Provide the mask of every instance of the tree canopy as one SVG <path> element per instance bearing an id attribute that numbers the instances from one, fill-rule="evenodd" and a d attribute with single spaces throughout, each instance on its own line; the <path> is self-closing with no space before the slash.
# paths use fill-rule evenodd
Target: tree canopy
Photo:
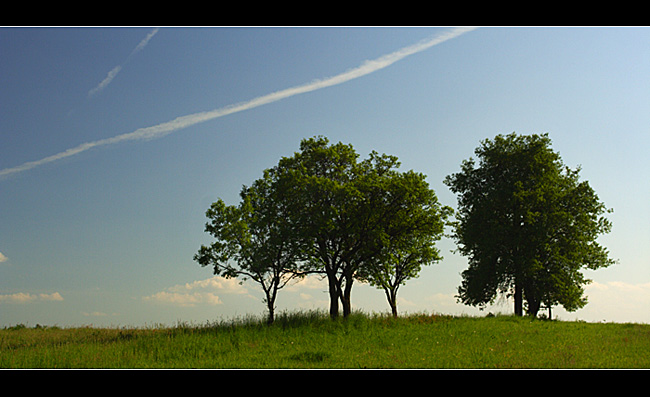
<path id="1" fill-rule="evenodd" d="M 351 292 L 354 280 L 372 281 L 375 286 L 383 286 L 378 280 L 379 272 L 369 269 L 379 267 L 380 262 L 388 259 L 388 247 L 396 248 L 399 241 L 404 241 L 411 236 L 421 236 L 422 245 L 432 245 L 442 234 L 444 221 L 451 210 L 439 204 L 435 195 L 426 182 L 424 175 L 412 171 L 398 172 L 400 164 L 396 156 L 380 155 L 373 151 L 368 158 L 361 161 L 351 145 L 339 143 L 330 145 L 326 137 L 316 137 L 301 141 L 300 151 L 290 157 L 282 158 L 275 170 L 281 185 L 286 192 L 285 197 L 292 201 L 290 218 L 304 255 L 302 269 L 306 273 L 320 274 L 327 278 L 330 298 L 330 315 L 336 318 L 339 314 L 339 300 L 343 308 L 343 316 L 349 315 L 351 310 Z M 413 278 L 417 272 L 411 271 L 408 276 Z"/>
<path id="2" fill-rule="evenodd" d="M 378 239 L 382 244 L 365 266 L 359 267 L 358 278 L 384 290 L 393 315 L 397 317 L 397 293 L 400 286 L 410 279 L 418 276 L 422 267 L 439 261 L 443 258 L 434 243 L 442 237 L 447 219 L 453 212 L 451 208 L 440 204 L 433 190 L 429 188 L 424 175 L 411 171 L 401 173 L 395 172 L 388 175 L 378 184 L 380 191 L 377 196 L 381 203 L 373 208 L 373 212 L 377 218 L 375 230 Z"/>
<path id="3" fill-rule="evenodd" d="M 357 280 L 384 290 L 393 314 L 397 315 L 397 293 L 400 286 L 418 276 L 422 267 L 443 259 L 435 246 L 454 211 L 449 207 L 441 205 L 423 174 L 413 171 L 399 171 L 400 163 L 395 156 L 372 152 L 362 161 L 351 144 L 330 144 L 327 138 L 319 136 L 300 141 L 300 151 L 280 159 L 277 165 L 264 171 L 261 178 L 242 188 L 239 205 L 227 205 L 219 199 L 205 212 L 209 220 L 204 229 L 216 239 L 211 245 L 201 247 L 195 258 L 202 266 L 212 266 L 215 274 L 253 280 L 261 285 L 272 323 L 277 292 L 293 279 L 316 274 L 327 280 L 330 317 L 337 318 L 342 305 L 344 317 L 350 315 L 352 287 Z M 580 168 L 572 169 L 564 165 L 559 154 L 552 150 L 549 135 L 518 135 L 513 133 L 484 140 L 474 152 L 479 161 L 470 158 L 462 162 L 460 172 L 447 176 L 443 182 L 457 195 L 458 206 L 452 226 L 452 235 L 460 253 L 468 258 L 469 266 L 463 271 L 457 297 L 460 302 L 483 308 L 501 295 L 514 298 L 515 314 L 522 315 L 524 310 L 534 317 L 542 307 L 561 305 L 570 312 L 585 306 L 584 287 L 589 281 L 581 270 L 605 267 L 613 263 L 606 249 L 596 241 L 599 236 L 611 230 L 611 222 L 603 215 L 609 212 L 588 183 L 579 179 Z"/>
<path id="4" fill-rule="evenodd" d="M 202 245 L 194 259 L 203 266 L 213 266 L 214 274 L 229 278 L 251 279 L 260 285 L 263 289 L 268 310 L 268 322 L 273 323 L 274 317 L 275 301 L 279 290 L 292 280 L 302 276 L 296 269 L 296 264 L 299 258 L 299 253 L 294 245 L 290 228 L 285 217 L 287 203 L 278 194 L 273 187 L 270 172 L 264 172 L 264 177 L 255 181 L 251 187 L 244 186 L 240 193 L 241 201 L 239 205 L 227 205 L 220 199 L 213 203 L 205 214 L 210 220 L 205 226 L 205 231 L 215 237 L 215 241 L 208 246 Z"/>
<path id="5" fill-rule="evenodd" d="M 611 231 L 611 223 L 602 215 L 612 210 L 607 209 L 587 182 L 579 180 L 579 168 L 574 170 L 564 165 L 559 155 L 551 149 L 551 141 L 547 134 L 521 136 L 513 133 L 507 136 L 499 135 L 492 140 L 484 140 L 474 152 L 479 160 L 478 165 L 473 158 L 463 161 L 460 172 L 448 176 L 444 181 L 458 197 L 458 210 L 453 235 L 457 243 L 459 252 L 469 258 L 469 268 L 463 272 L 458 298 L 462 303 L 483 307 L 494 300 L 499 293 L 514 297 L 515 313 L 522 316 L 525 302 L 527 312 L 535 316 L 543 304 L 549 307 L 559 304 L 570 312 L 585 306 L 584 285 L 590 282 L 581 272 L 582 268 L 595 269 L 608 266 L 613 263 L 606 249 L 596 242 L 597 236 Z"/>
<path id="6" fill-rule="evenodd" d="M 206 214 L 211 219 L 205 230 L 218 239 L 210 247 L 203 246 L 195 258 L 201 265 L 213 265 L 216 272 L 228 277 L 249 277 L 260 283 L 267 293 L 267 303 L 271 314 L 276 291 L 292 278 L 313 274 L 320 275 L 327 280 L 330 299 L 330 317 L 339 317 L 339 302 L 345 317 L 351 313 L 351 293 L 354 280 L 367 281 L 380 288 L 387 288 L 386 276 L 395 276 L 389 301 L 394 300 L 398 285 L 416 276 L 421 266 L 440 260 L 439 254 L 433 245 L 442 235 L 445 221 L 452 209 L 440 205 L 434 192 L 429 188 L 424 175 L 412 171 L 398 172 L 400 165 L 396 157 L 372 152 L 367 159 L 359 161 L 359 156 L 351 145 L 339 143 L 330 145 L 326 137 L 315 137 L 301 141 L 299 151 L 292 156 L 281 158 L 277 166 L 264 171 L 264 177 L 241 191 L 242 203 L 238 206 L 227 206 L 219 199 Z"/>

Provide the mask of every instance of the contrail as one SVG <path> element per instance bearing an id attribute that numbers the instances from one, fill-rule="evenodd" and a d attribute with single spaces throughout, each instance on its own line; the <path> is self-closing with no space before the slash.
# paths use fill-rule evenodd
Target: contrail
<path id="1" fill-rule="evenodd" d="M 93 96 L 98 92 L 104 89 L 115 77 L 118 74 L 122 67 L 121 65 L 118 65 L 108 72 L 107 77 L 99 83 L 96 87 L 92 89 L 88 92 L 88 96 L 89 98 Z"/>
<path id="2" fill-rule="evenodd" d="M 475 29 L 471 26 L 451 29 L 438 35 L 394 52 L 366 62 L 355 68 L 329 78 L 315 80 L 306 84 L 278 91 L 237 104 L 230 105 L 210 111 L 196 113 L 180 117 L 170 121 L 153 126 L 140 129 L 110 138 L 84 143 L 54 155 L 35 161 L 28 162 L 12 168 L 7 168 L 0 171 L 0 177 L 32 169 L 41 165 L 72 156 L 96 147 L 134 140 L 147 140 L 159 138 L 176 131 L 204 122 L 227 115 L 247 110 L 293 96 L 336 85 L 352 80 L 385 68 L 410 55 L 421 52 L 431 47 Z"/>
<path id="3" fill-rule="evenodd" d="M 136 47 L 132 52 L 129 57 L 133 56 L 135 54 L 143 49 L 148 43 L 151 38 L 158 32 L 159 28 L 154 28 Z"/>
<path id="4" fill-rule="evenodd" d="M 123 65 L 118 65 L 108 72 L 107 77 L 98 84 L 95 88 L 91 89 L 88 93 L 88 97 L 92 97 L 94 95 L 98 92 L 104 89 L 116 76 L 121 70 Z M 137 45 L 123 64 L 129 61 L 130 58 L 145 47 L 151 38 L 158 32 L 159 28 L 155 28 Z"/>

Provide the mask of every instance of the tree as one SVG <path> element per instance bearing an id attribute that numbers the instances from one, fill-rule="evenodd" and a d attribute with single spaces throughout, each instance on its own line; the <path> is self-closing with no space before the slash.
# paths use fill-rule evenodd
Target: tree
<path id="1" fill-rule="evenodd" d="M 379 249 L 366 265 L 360 268 L 358 278 L 376 287 L 384 290 L 393 315 L 397 317 L 397 294 L 400 286 L 405 284 L 407 280 L 418 277 L 421 267 L 442 260 L 439 250 L 435 248 L 435 242 L 441 238 L 446 220 L 453 210 L 449 207 L 440 205 L 434 191 L 430 189 L 424 175 L 410 171 L 403 173 L 393 171 L 382 175 L 383 183 L 378 184 L 380 193 L 375 196 L 379 198 L 378 204 L 371 207 L 377 218 L 375 229 L 376 239 L 381 242 Z"/>
<path id="2" fill-rule="evenodd" d="M 279 189 L 289 204 L 287 218 L 293 227 L 296 240 L 302 254 L 302 260 L 299 271 L 303 274 L 320 274 L 327 278 L 330 298 L 330 316 L 335 319 L 339 314 L 339 298 L 344 304 L 344 311 L 349 307 L 345 305 L 345 282 L 347 271 L 345 267 L 348 260 L 361 247 L 361 233 L 358 228 L 361 221 L 353 209 L 356 200 L 360 198 L 353 184 L 358 167 L 357 162 L 358 156 L 351 145 L 337 144 L 331 146 L 325 137 L 316 137 L 301 141 L 300 151 L 289 157 L 283 157 L 273 171 Z"/>
<path id="3" fill-rule="evenodd" d="M 446 177 L 445 182 L 458 197 L 458 211 L 453 233 L 459 252 L 469 258 L 469 267 L 463 273 L 458 298 L 463 303 L 483 307 L 494 300 L 498 293 L 514 297 L 515 315 L 522 315 L 525 301 L 527 314 L 536 315 L 543 304 L 549 307 L 558 303 L 570 312 L 586 305 L 583 286 L 589 282 L 580 271 L 584 268 L 596 269 L 613 264 L 606 249 L 596 242 L 598 236 L 611 230 L 611 224 L 602 214 L 609 212 L 586 181 L 579 181 L 579 168 L 573 170 L 563 164 L 559 154 L 551 150 L 551 141 L 547 134 L 522 136 L 513 133 L 507 136 L 499 135 L 493 140 L 484 140 L 474 152 L 481 162 L 477 165 L 473 158 L 463 161 L 460 172 Z"/>
<path id="4" fill-rule="evenodd" d="M 271 173 L 265 170 L 264 177 L 255 181 L 251 187 L 244 186 L 240 192 L 241 202 L 238 206 L 228 206 L 220 199 L 212 204 L 206 215 L 211 220 L 205 225 L 205 230 L 217 239 L 209 246 L 202 245 L 199 251 L 193 258 L 202 266 L 212 266 L 215 274 L 230 278 L 242 277 L 242 281 L 249 278 L 260 284 L 265 294 L 265 300 L 268 310 L 268 324 L 273 323 L 276 297 L 279 290 L 301 274 L 295 271 L 298 254 L 285 217 L 286 211 L 285 202 L 274 187 Z"/>
<path id="5" fill-rule="evenodd" d="M 299 271 L 304 275 L 310 273 L 321 274 L 327 279 L 330 298 L 330 316 L 335 319 L 339 314 L 339 301 L 342 305 L 344 318 L 351 313 L 351 296 L 353 283 L 357 279 L 370 277 L 369 267 L 377 266 L 378 258 L 386 252 L 385 246 L 392 240 L 397 248 L 397 241 L 406 240 L 408 234 L 425 233 L 440 222 L 436 197 L 424 181 L 424 176 L 413 172 L 401 173 L 396 171 L 400 164 L 395 156 L 381 155 L 373 151 L 367 159 L 361 161 L 352 146 L 339 143 L 330 145 L 326 137 L 315 137 L 301 141 L 300 151 L 289 157 L 281 159 L 274 171 L 278 188 L 290 203 L 287 217 L 294 228 L 297 244 L 301 248 L 302 260 Z"/>
<path id="6" fill-rule="evenodd" d="M 340 143 L 330 145 L 326 137 L 315 137 L 301 141 L 300 151 L 289 157 L 282 157 L 276 166 L 264 171 L 264 177 L 258 180 L 249 188 L 242 189 L 240 206 L 227 206 L 220 200 L 214 203 L 206 214 L 211 220 L 205 229 L 217 239 L 209 246 L 202 246 L 195 258 L 202 266 L 214 266 L 215 274 L 222 274 L 226 277 L 248 277 L 261 284 L 265 292 L 271 323 L 277 291 L 293 278 L 316 274 L 327 278 L 330 301 L 330 316 L 337 319 L 341 303 L 344 317 L 351 313 L 351 293 L 355 279 L 379 281 L 381 265 L 397 257 L 401 258 L 396 277 L 398 286 L 391 286 L 394 298 L 399 285 L 409 278 L 415 277 L 421 265 L 438 260 L 438 253 L 432 245 L 440 236 L 449 208 L 443 209 L 422 175 L 411 171 L 402 173 L 396 171 L 400 164 L 396 157 L 374 153 L 361 162 L 352 146 Z"/>

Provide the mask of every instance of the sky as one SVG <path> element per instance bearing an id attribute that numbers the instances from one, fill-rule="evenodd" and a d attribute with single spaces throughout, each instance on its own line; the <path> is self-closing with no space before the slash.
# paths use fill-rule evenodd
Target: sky
<path id="1" fill-rule="evenodd" d="M 650 323 L 650 213 L 648 209 L 650 156 L 650 27 L 146 27 L 0 27 L 0 327 L 19 325 L 134 327 L 204 323 L 267 314 L 259 285 L 220 278 L 192 259 L 201 245 L 212 241 L 204 230 L 206 209 L 219 198 L 238 205 L 241 186 L 249 185 L 283 157 L 298 151 L 300 140 L 322 134 L 332 142 L 351 143 L 362 159 L 372 151 L 398 156 L 402 169 L 423 172 L 442 204 L 456 207 L 456 197 L 443 182 L 446 176 L 459 171 L 461 162 L 473 156 L 481 141 L 502 134 L 548 134 L 566 166 L 577 168 L 609 209 L 613 230 L 599 239 L 618 263 L 604 269 L 583 272 L 593 282 L 585 287 L 589 304 L 573 313 L 554 307 L 552 317 L 568 321 Z M 468 260 L 454 251 L 455 241 L 445 237 L 437 243 L 444 260 L 426 267 L 398 291 L 398 312 L 461 315 L 512 314 L 512 303 L 502 300 L 483 311 L 456 302 L 455 296 Z M 276 311 L 328 310 L 326 281 L 310 278 L 279 291 Z M 352 308 L 369 313 L 391 312 L 382 290 L 356 283 L 352 293 Z"/>

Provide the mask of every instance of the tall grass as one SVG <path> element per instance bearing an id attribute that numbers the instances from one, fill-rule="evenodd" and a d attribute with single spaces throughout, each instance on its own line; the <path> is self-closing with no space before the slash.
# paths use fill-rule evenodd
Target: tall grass
<path id="1" fill-rule="evenodd" d="M 273 326 L 266 325 L 265 319 L 253 317 L 200 325 L 179 324 L 173 327 L 158 327 L 127 329 L 70 328 L 41 327 L 37 328 L 15 327 L 0 330 L 0 367 L 7 368 L 354 368 L 650 368 L 650 326 L 638 324 L 600 324 L 577 322 L 547 321 L 507 316 L 479 318 L 421 314 L 398 317 L 354 313 L 348 318 L 334 321 L 322 312 L 300 312 L 296 313 L 279 313 Z"/>

